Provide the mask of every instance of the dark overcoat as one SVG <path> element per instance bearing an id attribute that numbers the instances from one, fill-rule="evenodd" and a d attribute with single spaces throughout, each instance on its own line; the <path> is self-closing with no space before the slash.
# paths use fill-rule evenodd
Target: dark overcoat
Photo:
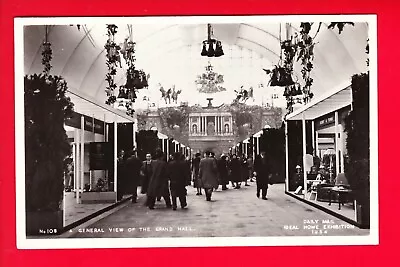
<path id="1" fill-rule="evenodd" d="M 126 179 L 126 185 L 129 191 L 135 190 L 138 185 L 139 185 L 140 181 L 140 172 L 142 164 L 141 160 L 134 156 L 130 156 L 126 161 L 124 170 Z"/>
<path id="2" fill-rule="evenodd" d="M 217 168 L 216 159 L 214 158 L 204 158 L 200 161 L 199 168 L 199 176 L 202 182 L 203 186 L 203 188 L 207 189 L 216 188 L 219 186 L 218 181 L 218 172 Z"/>
<path id="3" fill-rule="evenodd" d="M 142 178 L 142 193 L 146 193 L 147 191 L 148 186 L 152 173 L 151 160 L 150 162 L 146 161 L 143 161 L 141 170 L 143 175 Z"/>
<path id="4" fill-rule="evenodd" d="M 242 181 L 241 176 L 241 165 L 239 160 L 237 159 L 231 159 L 229 163 L 229 171 L 230 175 L 229 179 L 233 182 L 240 182 Z"/>
<path id="5" fill-rule="evenodd" d="M 247 160 L 244 158 L 242 159 L 240 159 L 241 169 L 241 177 L 242 181 L 246 181 L 249 177 L 249 173 L 248 171 L 249 169 Z"/>
<path id="6" fill-rule="evenodd" d="M 268 162 L 266 158 L 261 158 L 261 156 L 258 156 L 255 161 L 254 164 L 254 170 L 256 173 L 256 177 L 257 187 L 262 188 L 268 188 L 269 181 L 270 169 L 268 165 Z"/>
<path id="7" fill-rule="evenodd" d="M 228 170 L 227 161 L 224 159 L 219 159 L 217 162 L 219 177 L 219 182 L 221 185 L 225 185 L 229 183 L 228 174 Z"/>
<path id="8" fill-rule="evenodd" d="M 151 164 L 152 172 L 149 183 L 147 191 L 147 196 L 152 197 L 157 197 L 169 194 L 168 184 L 167 169 L 167 164 L 165 161 L 161 160 L 152 160 Z"/>
<path id="9" fill-rule="evenodd" d="M 176 197 L 185 196 L 186 194 L 186 185 L 188 177 L 187 166 L 187 164 L 183 161 L 179 160 L 179 161 L 174 160 L 168 163 L 167 172 L 167 176 L 170 182 L 170 188 L 171 196 Z"/>
<path id="10" fill-rule="evenodd" d="M 201 158 L 199 157 L 197 157 L 193 159 L 192 164 L 192 173 L 194 185 L 194 187 L 198 188 L 202 187 L 202 183 L 200 178 L 199 175 L 199 167 Z"/>

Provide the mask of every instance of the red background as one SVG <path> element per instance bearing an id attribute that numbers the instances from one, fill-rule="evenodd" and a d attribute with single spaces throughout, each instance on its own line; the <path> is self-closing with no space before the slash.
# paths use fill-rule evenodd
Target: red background
<path id="1" fill-rule="evenodd" d="M 48 1 L 0 0 L 0 48 L 1 63 L 0 88 L 1 116 L 2 128 L 0 132 L 0 166 L 0 266 L 97 266 L 121 266 L 125 265 L 152 266 L 156 265 L 209 266 L 213 265 L 226 266 L 270 265 L 281 266 L 289 265 L 339 266 L 370 266 L 380 264 L 387 260 L 398 258 L 396 241 L 399 236 L 399 215 L 396 195 L 399 189 L 399 178 L 396 174 L 398 153 L 399 149 L 396 132 L 400 120 L 393 116 L 396 112 L 396 100 L 400 99 L 395 78 L 396 64 L 398 60 L 397 48 L 399 39 L 397 30 L 398 12 L 396 1 L 345 1 L 341 0 L 329 1 L 309 1 L 301 0 L 265 1 L 257 0 L 227 1 L 206 0 L 198 1 L 126 1 L 127 3 L 100 0 L 94 1 Z M 205 248 L 125 249 L 51 250 L 16 250 L 15 212 L 14 89 L 14 47 L 13 18 L 20 16 L 112 16 L 145 15 L 235 15 L 258 14 L 378 14 L 378 83 L 379 141 L 379 184 L 380 246 L 300 247 L 259 247 Z"/>

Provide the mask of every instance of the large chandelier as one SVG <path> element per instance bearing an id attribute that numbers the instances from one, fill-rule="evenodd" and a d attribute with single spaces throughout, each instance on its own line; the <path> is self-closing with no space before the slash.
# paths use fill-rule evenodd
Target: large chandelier
<path id="1" fill-rule="evenodd" d="M 203 45 L 201 53 L 201 56 L 214 57 L 219 57 L 223 55 L 225 55 L 224 54 L 221 41 L 218 40 L 214 38 L 212 38 L 213 36 L 213 32 L 211 24 L 207 24 L 207 29 L 208 37 L 207 39 L 203 41 Z M 214 43 L 215 45 L 215 50 L 214 47 Z M 207 48 L 207 44 L 208 46 L 208 51 Z"/>

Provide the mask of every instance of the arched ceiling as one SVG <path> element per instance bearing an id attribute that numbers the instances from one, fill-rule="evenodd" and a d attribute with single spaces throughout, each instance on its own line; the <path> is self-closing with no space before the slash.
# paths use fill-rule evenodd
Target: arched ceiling
<path id="1" fill-rule="evenodd" d="M 200 74 L 208 60 L 219 68 L 218 72 L 225 75 L 231 93 L 240 86 L 240 82 L 248 84 L 268 83 L 269 77 L 264 74 L 261 68 L 269 68 L 278 63 L 280 54 L 280 41 L 298 30 L 300 23 L 292 23 L 288 34 L 285 23 L 238 23 L 212 24 L 214 36 L 223 42 L 225 56 L 210 59 L 200 56 L 201 44 L 207 36 L 207 24 L 171 24 L 158 22 L 157 24 L 131 24 L 133 31 L 132 36 L 136 44 L 136 66 L 151 74 L 150 89 L 155 90 L 159 82 L 178 84 L 180 80 L 188 79 L 182 83 L 181 87 L 194 85 L 195 73 Z M 52 25 L 49 29 L 48 40 L 53 44 L 52 74 L 61 75 L 67 80 L 69 87 L 82 92 L 102 102 L 106 100 L 105 89 L 106 60 L 104 45 L 107 39 L 105 24 L 83 24 L 78 31 L 77 25 Z M 317 44 L 315 49 L 314 68 L 312 74 L 314 81 L 312 90 L 316 96 L 350 79 L 353 74 L 366 70 L 366 59 L 365 48 L 368 37 L 368 25 L 364 23 L 356 23 L 354 27 L 349 26 L 339 35 L 337 30 L 327 30 L 327 24 L 323 25 L 315 40 Z M 25 74 L 42 72 L 41 51 L 45 35 L 45 25 L 33 25 L 24 27 L 24 68 Z M 122 43 L 128 35 L 128 24 L 117 24 L 119 28 L 116 37 L 117 43 Z M 124 82 L 124 72 L 122 68 L 118 73 L 117 81 Z M 300 81 L 300 66 L 294 66 Z M 236 70 L 241 65 L 247 66 Z M 316 32 L 316 26 L 312 28 Z"/>

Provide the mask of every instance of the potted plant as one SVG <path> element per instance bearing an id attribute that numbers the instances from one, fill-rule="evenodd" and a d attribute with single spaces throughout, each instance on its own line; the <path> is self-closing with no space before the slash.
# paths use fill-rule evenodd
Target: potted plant
<path id="1" fill-rule="evenodd" d="M 25 169 L 26 219 L 26 229 L 27 235 L 46 234 L 53 234 L 60 233 L 63 226 L 63 212 L 62 207 L 64 174 L 67 170 L 67 165 L 65 161 L 72 151 L 64 128 L 64 120 L 71 115 L 73 105 L 65 94 L 67 90 L 67 84 L 60 76 L 50 76 L 47 71 L 43 74 L 36 74 L 24 77 L 24 84 L 25 96 L 24 100 L 25 112 Z"/>
<path id="2" fill-rule="evenodd" d="M 354 194 L 357 217 L 357 221 L 362 228 L 369 228 L 370 220 L 370 171 L 369 148 L 369 73 L 363 73 L 352 76 L 353 109 L 348 115 L 345 120 L 345 130 L 348 134 L 346 142 L 348 160 L 345 171 L 347 177 Z"/>

